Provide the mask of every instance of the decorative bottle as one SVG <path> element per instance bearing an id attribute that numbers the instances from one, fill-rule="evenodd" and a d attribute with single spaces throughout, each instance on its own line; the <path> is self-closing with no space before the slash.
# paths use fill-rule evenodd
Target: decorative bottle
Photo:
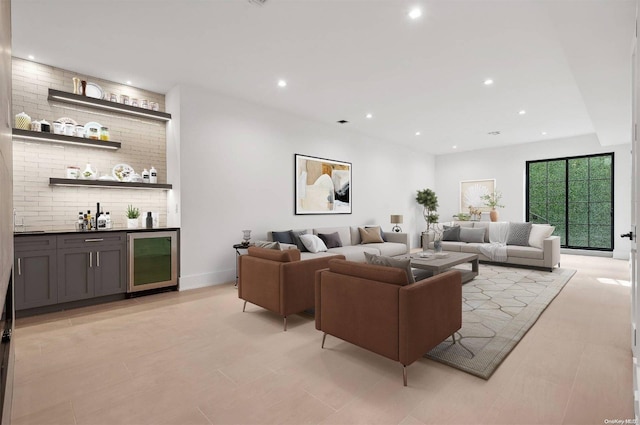
<path id="1" fill-rule="evenodd" d="M 155 184 L 159 183 L 158 182 L 157 175 L 157 170 L 152 166 L 150 170 L 150 183 Z"/>
<path id="2" fill-rule="evenodd" d="M 146 228 L 153 228 L 153 221 L 152 212 L 147 212 L 146 221 Z"/>
<path id="3" fill-rule="evenodd" d="M 142 177 L 143 183 L 150 183 L 150 175 L 149 171 L 145 168 L 142 172 Z"/>

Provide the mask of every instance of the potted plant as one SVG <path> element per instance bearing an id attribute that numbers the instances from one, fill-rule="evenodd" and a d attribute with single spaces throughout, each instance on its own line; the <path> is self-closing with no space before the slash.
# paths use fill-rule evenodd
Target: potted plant
<path id="1" fill-rule="evenodd" d="M 140 215 L 140 213 L 139 209 L 132 206 L 133 205 L 128 205 L 127 212 L 126 210 L 127 222 L 127 228 L 138 228 L 138 219 Z"/>
<path id="2" fill-rule="evenodd" d="M 481 198 L 484 201 L 485 205 L 491 208 L 490 215 L 490 220 L 495 223 L 498 219 L 498 213 L 495 208 L 504 208 L 504 205 L 501 205 L 500 202 L 502 196 L 501 192 L 495 190 L 488 194 L 482 195 Z"/>
<path id="3" fill-rule="evenodd" d="M 433 232 L 434 236 L 434 248 L 437 252 L 441 250 L 440 232 L 436 225 L 440 216 L 437 214 L 438 202 L 437 196 L 433 190 L 429 189 L 425 189 L 417 191 L 416 202 L 423 206 L 423 216 L 427 224 L 427 232 Z"/>

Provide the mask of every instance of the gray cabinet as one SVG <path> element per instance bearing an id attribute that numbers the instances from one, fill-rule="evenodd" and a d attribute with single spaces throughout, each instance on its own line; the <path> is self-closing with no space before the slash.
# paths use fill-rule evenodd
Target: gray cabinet
<path id="1" fill-rule="evenodd" d="M 57 267 L 58 281 L 58 302 L 65 302 L 126 292 L 126 232 L 99 234 L 63 235 L 59 236 L 57 241 L 58 247 Z"/>
<path id="2" fill-rule="evenodd" d="M 57 285 L 56 236 L 34 236 L 32 237 L 15 239 L 14 260 L 15 309 L 19 310 L 50 305 L 58 302 Z"/>

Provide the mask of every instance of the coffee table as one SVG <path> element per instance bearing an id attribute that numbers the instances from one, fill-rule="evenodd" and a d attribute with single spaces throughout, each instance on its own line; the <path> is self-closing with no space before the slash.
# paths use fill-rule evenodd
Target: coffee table
<path id="1" fill-rule="evenodd" d="M 452 269 L 454 266 L 466 263 L 471 263 L 471 270 L 455 269 L 462 273 L 462 284 L 472 280 L 478 275 L 479 265 L 478 254 L 455 252 L 445 252 L 446 256 L 437 259 L 432 252 L 429 258 L 421 258 L 419 253 L 411 254 L 411 267 L 419 269 L 431 271 L 434 275 L 439 274 Z"/>

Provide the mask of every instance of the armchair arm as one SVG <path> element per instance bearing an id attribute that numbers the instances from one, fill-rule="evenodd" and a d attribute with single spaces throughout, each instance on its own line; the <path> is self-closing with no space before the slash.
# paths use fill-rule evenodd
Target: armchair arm
<path id="1" fill-rule="evenodd" d="M 317 270 L 328 268 L 328 262 L 332 259 L 345 259 L 344 255 L 331 255 L 305 260 L 285 263 L 281 263 L 280 286 L 280 313 L 285 316 L 291 314 L 314 308 L 314 291 L 315 274 Z"/>
<path id="2" fill-rule="evenodd" d="M 462 327 L 462 295 L 461 274 L 457 271 L 450 271 L 420 281 L 401 288 L 399 296 L 399 361 L 406 366 L 415 361 Z"/>
<path id="3" fill-rule="evenodd" d="M 239 275 L 238 286 L 238 297 L 272 311 L 277 312 L 281 309 L 279 308 L 280 300 L 280 268 L 281 262 L 271 260 L 247 255 L 242 255 L 238 257 L 238 271 Z"/>

